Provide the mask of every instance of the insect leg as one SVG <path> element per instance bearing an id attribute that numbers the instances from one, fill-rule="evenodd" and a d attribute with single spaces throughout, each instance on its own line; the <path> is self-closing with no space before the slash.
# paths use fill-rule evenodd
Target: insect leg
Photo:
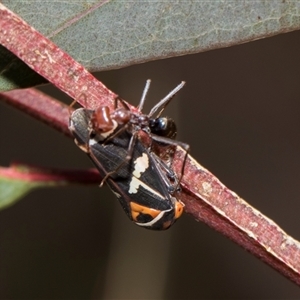
<path id="1" fill-rule="evenodd" d="M 108 172 L 102 180 L 100 184 L 100 187 L 102 187 L 106 180 L 110 177 L 116 173 L 127 163 L 132 159 L 132 156 L 136 140 L 137 134 L 137 132 L 135 132 L 131 137 L 128 147 L 128 153 L 124 161 L 114 170 L 110 172 Z M 95 156 L 94 159 L 96 159 Z"/>
<path id="2" fill-rule="evenodd" d="M 152 139 L 156 141 L 157 142 L 177 147 L 180 146 L 185 151 L 185 155 L 183 161 L 181 169 L 181 173 L 180 177 L 178 181 L 178 185 L 176 188 L 177 190 L 184 174 L 184 170 L 187 158 L 190 148 L 190 147 L 188 144 L 175 140 L 169 138 L 163 137 L 157 135 L 151 134 Z"/>

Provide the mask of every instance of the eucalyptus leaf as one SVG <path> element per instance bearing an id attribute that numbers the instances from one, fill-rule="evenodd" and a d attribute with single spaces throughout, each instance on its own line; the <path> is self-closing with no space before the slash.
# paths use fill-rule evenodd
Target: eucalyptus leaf
<path id="1" fill-rule="evenodd" d="M 130 65 L 164 58 L 196 53 L 218 48 L 226 47 L 278 34 L 295 30 L 300 28 L 300 1 L 294 1 L 149 1 L 75 1 L 71 0 L 63 1 L 42 1 L 37 0 L 25 1 L 4 0 L 2 3 L 19 15 L 32 26 L 48 37 L 79 62 L 91 71 L 98 71 L 124 67 Z M 0 48 L 1 73 L 0 78 L 0 90 L 7 90 L 16 87 L 30 86 L 43 82 L 43 78 L 35 78 L 30 70 L 10 56 L 6 50 Z M 6 76 L 13 73 L 16 77 Z"/>

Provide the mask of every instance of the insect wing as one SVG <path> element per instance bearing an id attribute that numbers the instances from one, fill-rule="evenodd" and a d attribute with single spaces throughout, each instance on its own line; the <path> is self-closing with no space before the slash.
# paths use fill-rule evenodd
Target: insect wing
<path id="1" fill-rule="evenodd" d="M 91 116 L 91 111 L 88 110 L 83 108 L 78 108 L 80 109 L 75 110 L 72 114 L 69 121 L 69 129 L 74 137 L 75 138 L 75 142 L 83 151 L 88 152 L 88 144 L 90 136 L 89 127 L 89 120 Z"/>
<path id="2" fill-rule="evenodd" d="M 167 228 L 174 223 L 174 204 L 176 199 L 172 197 L 168 191 L 166 186 L 159 174 L 158 170 L 159 166 L 148 151 L 141 142 L 137 139 L 133 149 L 132 158 L 128 161 L 126 159 L 128 152 L 128 146 L 132 135 L 125 130 L 106 143 L 103 143 L 103 138 L 100 133 L 90 137 L 89 122 L 92 111 L 82 108 L 74 111 L 70 119 L 70 123 L 69 127 L 75 138 L 77 145 L 88 154 L 98 169 L 103 178 L 110 172 L 114 172 L 106 181 L 119 200 L 128 217 L 137 224 L 146 228 L 161 230 Z"/>
<path id="3" fill-rule="evenodd" d="M 108 173 L 115 170 L 121 165 L 119 169 L 107 179 L 107 183 L 119 200 L 124 210 L 130 219 L 138 224 L 138 225 L 153 229 L 163 229 L 165 222 L 172 225 L 174 217 L 174 204 L 175 198 L 171 197 L 167 189 L 158 172 L 156 163 L 148 151 L 138 139 L 136 142 L 132 153 L 132 157 L 129 161 L 125 160 L 128 153 L 127 149 L 131 136 L 126 130 L 105 145 L 94 140 L 90 140 L 90 156 L 103 177 Z"/>

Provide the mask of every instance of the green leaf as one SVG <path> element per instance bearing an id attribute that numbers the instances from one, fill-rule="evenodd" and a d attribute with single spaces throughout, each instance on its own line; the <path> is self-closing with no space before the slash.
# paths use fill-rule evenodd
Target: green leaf
<path id="1" fill-rule="evenodd" d="M 200 52 L 238 44 L 281 33 L 295 30 L 300 28 L 300 1 L 294 1 L 149 1 L 87 1 L 19 1 L 3 0 L 3 4 L 26 20 L 31 25 L 52 40 L 79 62 L 91 71 L 107 70 L 158 59 Z M 0 90 L 6 90 L 16 87 L 23 87 L 41 83 L 43 79 L 37 76 L 4 49 L 0 47 Z"/>
<path id="2" fill-rule="evenodd" d="M 35 188 L 44 186 L 43 184 L 35 183 L 26 181 L 11 179 L 0 177 L 0 210 L 12 205 L 23 198 L 24 196 Z"/>

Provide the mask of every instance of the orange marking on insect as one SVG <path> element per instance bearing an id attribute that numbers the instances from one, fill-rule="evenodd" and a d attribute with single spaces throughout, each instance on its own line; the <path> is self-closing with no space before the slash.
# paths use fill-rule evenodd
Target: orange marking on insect
<path id="1" fill-rule="evenodd" d="M 153 219 L 157 217 L 161 211 L 154 209 L 143 206 L 133 202 L 130 202 L 130 204 L 132 219 L 135 221 L 137 221 L 137 217 L 138 217 L 140 213 L 150 215 Z"/>
<path id="2" fill-rule="evenodd" d="M 182 215 L 184 208 L 184 204 L 182 202 L 178 201 L 176 201 L 175 208 L 175 219 L 177 219 Z"/>

